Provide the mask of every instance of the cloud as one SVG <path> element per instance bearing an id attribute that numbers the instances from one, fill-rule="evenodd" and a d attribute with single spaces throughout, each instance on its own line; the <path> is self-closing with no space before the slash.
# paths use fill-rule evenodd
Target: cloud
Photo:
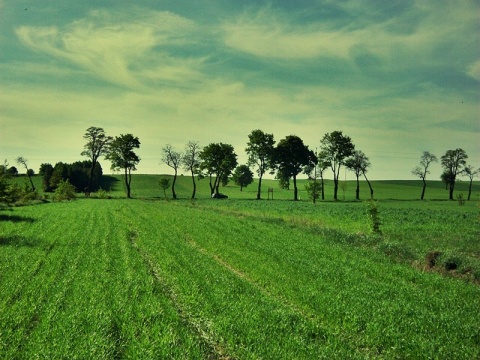
<path id="1" fill-rule="evenodd" d="M 477 60 L 477 61 L 469 65 L 466 72 L 470 77 L 476 80 L 480 81 L 480 60 Z"/>
<path id="2" fill-rule="evenodd" d="M 90 72 L 94 76 L 114 84 L 139 89 L 145 87 L 137 73 L 141 69 L 148 68 L 153 65 L 145 60 L 153 61 L 159 67 L 159 60 L 165 59 L 170 60 L 167 68 L 169 72 L 187 74 L 182 63 L 178 68 L 174 66 L 177 62 L 165 57 L 155 60 L 152 52 L 155 48 L 183 44 L 188 41 L 187 35 L 193 28 L 192 22 L 177 15 L 167 12 L 151 13 L 145 18 L 135 20 L 135 13 L 132 20 L 123 19 L 121 15 L 114 17 L 110 13 L 99 11 L 92 11 L 88 18 L 75 21 L 62 29 L 55 26 L 49 27 L 22 26 L 16 29 L 16 34 L 23 44 L 30 48 L 58 59 L 64 60 Z M 147 70 L 143 75 L 149 75 Z"/>

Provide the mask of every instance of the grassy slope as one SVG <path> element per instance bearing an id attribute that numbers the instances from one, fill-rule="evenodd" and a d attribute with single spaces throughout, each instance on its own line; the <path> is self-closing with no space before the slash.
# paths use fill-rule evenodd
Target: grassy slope
<path id="1" fill-rule="evenodd" d="M 370 238 L 311 222 L 322 214 L 325 207 L 290 202 L 222 201 L 201 200 L 192 204 L 188 201 L 116 200 L 82 199 L 71 203 L 54 203 L 2 211 L 0 242 L 0 357 L 67 357 L 200 358 L 228 356 L 245 359 L 262 358 L 291 359 L 334 358 L 389 358 L 430 357 L 441 354 L 447 358 L 478 358 L 480 354 L 480 288 L 473 284 L 417 270 L 408 265 L 394 262 L 377 248 L 354 243 Z M 357 203 L 346 204 L 354 215 L 344 215 L 345 220 L 355 224 Z M 298 215 L 306 211 L 303 221 Z"/>

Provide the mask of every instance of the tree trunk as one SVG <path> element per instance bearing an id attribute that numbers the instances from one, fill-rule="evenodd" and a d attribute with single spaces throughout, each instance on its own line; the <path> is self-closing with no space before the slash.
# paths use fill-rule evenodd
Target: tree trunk
<path id="1" fill-rule="evenodd" d="M 127 198 L 131 198 L 131 191 L 130 187 L 131 177 L 131 172 L 130 175 L 127 168 L 125 168 L 125 182 L 127 193 Z"/>
<path id="2" fill-rule="evenodd" d="M 472 186 L 473 178 L 471 178 L 469 186 L 468 196 L 467 200 L 470 201 Z"/>
<path id="3" fill-rule="evenodd" d="M 449 200 L 453 200 L 454 185 L 453 181 L 450 185 L 449 192 Z"/>
<path id="4" fill-rule="evenodd" d="M 296 175 L 293 175 L 294 191 L 294 201 L 298 201 L 298 191 L 296 181 Z"/>
<path id="5" fill-rule="evenodd" d="M 259 178 L 258 188 L 257 191 L 257 195 L 256 199 L 259 200 L 261 199 L 261 190 L 262 174 Z"/>
<path id="6" fill-rule="evenodd" d="M 357 179 L 356 194 L 356 200 L 360 200 L 359 195 L 360 188 L 359 183 L 359 177 L 357 174 L 356 181 Z"/>
<path id="7" fill-rule="evenodd" d="M 35 191 L 35 187 L 32 180 L 30 175 L 27 169 L 27 174 L 32 188 L 32 192 L 33 192 Z"/>
<path id="8" fill-rule="evenodd" d="M 374 195 L 374 191 L 371 185 L 371 184 L 366 176 L 365 172 L 363 172 L 363 174 L 367 182 L 370 189 L 370 196 L 373 201 Z"/>
<path id="9" fill-rule="evenodd" d="M 322 200 L 325 200 L 324 191 L 324 180 L 322 175 L 321 178 L 321 190 Z"/>
<path id="10" fill-rule="evenodd" d="M 421 196 L 421 200 L 424 200 L 424 196 L 426 187 L 426 183 L 425 179 L 421 179 L 423 180 L 423 186 Z"/>
<path id="11" fill-rule="evenodd" d="M 175 185 L 177 177 L 177 170 L 175 167 L 175 173 L 173 179 L 171 190 L 172 190 L 172 197 L 174 200 L 178 198 L 177 197 L 175 191 Z"/>
<path id="12" fill-rule="evenodd" d="M 191 174 L 193 186 L 193 190 L 191 198 L 193 200 L 195 199 L 196 191 L 196 185 L 194 172 L 195 171 L 191 170 Z"/>

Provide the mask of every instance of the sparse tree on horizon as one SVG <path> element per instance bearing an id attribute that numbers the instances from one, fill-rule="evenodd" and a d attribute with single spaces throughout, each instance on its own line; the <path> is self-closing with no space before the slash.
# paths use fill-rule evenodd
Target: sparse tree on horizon
<path id="1" fill-rule="evenodd" d="M 297 176 L 312 160 L 316 158 L 315 154 L 304 144 L 302 139 L 295 135 L 290 135 L 280 141 L 275 149 L 274 158 L 278 171 L 285 178 L 292 178 L 294 187 L 294 201 L 298 200 Z"/>
<path id="2" fill-rule="evenodd" d="M 200 169 L 208 174 L 210 181 L 209 183 L 211 194 L 219 193 L 219 186 L 222 181 L 230 175 L 237 165 L 237 155 L 235 154 L 233 146 L 229 144 L 219 143 L 212 143 L 203 148 L 203 149 L 199 154 L 199 159 L 201 160 Z"/>
<path id="3" fill-rule="evenodd" d="M 182 154 L 179 152 L 175 152 L 171 144 L 167 144 L 166 146 L 162 148 L 162 162 L 173 169 L 174 169 L 174 175 L 171 188 L 172 194 L 173 199 L 177 199 L 175 191 L 175 186 L 177 178 L 178 170 L 180 168 L 182 161 Z"/>
<path id="4" fill-rule="evenodd" d="M 254 130 L 248 135 L 249 141 L 245 150 L 248 155 L 248 165 L 252 166 L 257 165 L 257 173 L 259 177 L 256 199 L 261 200 L 261 186 L 263 175 L 269 170 L 275 168 L 272 160 L 275 142 L 273 134 L 264 133 L 261 129 Z"/>
<path id="5" fill-rule="evenodd" d="M 462 175 L 469 177 L 469 187 L 468 196 L 467 200 L 470 201 L 471 194 L 473 181 L 473 178 L 477 176 L 480 172 L 480 168 L 475 169 L 472 165 L 466 165 L 462 172 Z"/>
<path id="6" fill-rule="evenodd" d="M 341 167 L 345 162 L 345 160 L 353 154 L 355 147 L 350 137 L 344 136 L 342 131 L 333 131 L 333 132 L 325 134 L 321 141 L 321 150 L 324 155 L 324 160 L 329 163 L 329 164 L 334 176 L 334 200 L 338 199 L 339 176 Z"/>
<path id="7" fill-rule="evenodd" d="M 445 175 L 448 174 L 449 178 L 448 180 L 449 184 L 449 200 L 453 200 L 453 194 L 457 175 L 461 173 L 463 167 L 465 166 L 468 156 L 464 150 L 460 148 L 453 150 L 448 150 L 441 158 L 441 165 L 443 166 Z"/>
<path id="8" fill-rule="evenodd" d="M 253 183 L 253 174 L 248 165 L 239 165 L 235 170 L 232 177 L 236 185 L 240 186 L 240 191 L 243 191 L 243 187 L 247 187 L 249 184 Z"/>
<path id="9" fill-rule="evenodd" d="M 194 201 L 196 194 L 196 185 L 195 176 L 199 170 L 199 161 L 198 157 L 201 150 L 201 148 L 197 142 L 193 141 L 189 141 L 186 146 L 184 154 L 182 158 L 182 162 L 185 170 L 189 171 L 191 175 L 193 187 L 191 198 Z"/>
<path id="10" fill-rule="evenodd" d="M 412 171 L 412 174 L 422 179 L 423 185 L 421 196 L 421 200 L 425 199 L 424 198 L 426 186 L 426 175 L 430 173 L 429 169 L 428 171 L 429 166 L 432 162 L 436 162 L 438 161 L 437 157 L 433 154 L 427 151 L 424 151 L 421 157 L 420 166 L 415 167 Z"/>
<path id="11" fill-rule="evenodd" d="M 106 159 L 112 161 L 111 170 L 117 170 L 124 169 L 124 178 L 128 198 L 131 198 L 131 192 L 132 170 L 136 170 L 136 166 L 140 161 L 140 159 L 133 150 L 140 147 L 140 143 L 139 139 L 131 134 L 122 135 L 116 137 L 110 142 L 106 156 Z"/>
<path id="12" fill-rule="evenodd" d="M 84 146 L 84 150 L 80 155 L 85 156 L 91 161 L 91 166 L 89 176 L 88 184 L 85 190 L 89 192 L 93 190 L 92 185 L 93 180 L 95 171 L 95 167 L 97 163 L 100 156 L 106 155 L 109 150 L 108 147 L 109 143 L 112 141 L 112 137 L 106 135 L 104 129 L 100 127 L 94 127 L 92 126 L 87 129 L 83 137 L 87 142 Z"/>
<path id="13" fill-rule="evenodd" d="M 31 191 L 33 192 L 35 191 L 35 187 L 32 180 L 31 176 L 31 172 L 28 170 L 30 170 L 28 166 L 28 160 L 22 156 L 18 156 L 16 160 L 17 164 L 22 165 L 25 167 L 26 171 L 26 175 L 28 176 L 31 186 Z"/>
<path id="14" fill-rule="evenodd" d="M 353 171 L 356 177 L 356 200 L 360 200 L 360 184 L 359 179 L 362 174 L 366 177 L 365 173 L 370 164 L 368 157 L 360 150 L 355 150 L 352 155 L 345 161 L 345 165 L 349 170 Z M 371 192 L 371 198 L 373 198 L 373 190 L 369 184 Z"/>

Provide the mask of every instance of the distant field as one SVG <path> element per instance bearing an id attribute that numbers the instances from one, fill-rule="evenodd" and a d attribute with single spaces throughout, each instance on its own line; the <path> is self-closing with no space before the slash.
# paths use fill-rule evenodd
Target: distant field
<path id="1" fill-rule="evenodd" d="M 371 181 L 375 199 L 380 200 L 419 200 L 423 183 L 419 180 L 388 180 L 386 181 Z M 134 174 L 132 182 L 132 196 L 137 197 L 164 198 L 164 194 L 158 183 L 161 177 L 173 178 L 169 175 L 154 175 Z M 232 198 L 241 199 L 255 199 L 258 183 L 256 180 L 241 192 L 239 187 L 230 182 L 226 187 L 220 187 L 220 191 Z M 442 181 L 428 181 L 424 200 L 448 200 L 448 191 Z M 111 195 L 115 197 L 125 196 L 122 175 L 105 175 L 103 189 L 111 191 Z M 278 188 L 278 181 L 265 179 L 262 182 L 262 198 L 267 198 L 267 189 L 270 187 L 274 189 L 274 198 L 289 200 L 293 198 L 293 184 L 290 191 Z M 181 200 L 190 198 L 192 191 L 192 182 L 190 176 L 177 176 L 176 193 Z M 355 196 L 356 181 L 351 181 L 341 182 L 338 195 L 339 200 L 354 201 Z M 209 193 L 208 179 L 197 180 L 197 198 L 209 198 Z M 454 196 L 461 193 L 466 199 L 468 193 L 468 182 L 460 181 L 456 184 Z M 325 201 L 333 201 L 333 180 L 325 180 Z M 305 186 L 307 180 L 298 180 L 299 194 L 301 201 L 309 201 Z M 371 196 L 366 181 L 361 181 L 360 186 L 360 200 L 367 200 Z M 480 200 L 480 181 L 474 181 L 472 189 L 471 200 Z M 42 178 L 38 175 L 33 177 L 35 185 L 40 191 Z M 22 183 L 27 181 L 27 177 L 19 177 L 13 180 Z"/>
<path id="2" fill-rule="evenodd" d="M 300 202 L 289 201 L 293 196 L 292 191 L 277 189 L 275 181 L 265 180 L 263 188 L 274 187 L 274 201 L 255 201 L 256 185 L 251 185 L 242 192 L 234 185 L 220 190 L 230 197 L 225 200 L 210 200 L 207 180 L 198 181 L 198 200 L 190 202 L 191 178 L 180 176 L 177 187 L 180 201 L 165 201 L 156 175 L 135 175 L 132 184 L 133 199 L 125 199 L 120 177 L 106 177 L 110 199 L 80 198 L 75 201 L 0 209 L 0 358 L 130 358 L 217 359 L 419 358 L 480 359 L 480 212 L 477 182 L 471 201 L 462 206 L 456 201 L 444 201 L 449 195 L 440 182 L 428 183 L 425 202 L 417 201 L 421 188 L 420 182 L 398 181 L 374 182 L 382 234 L 371 233 L 366 203 L 354 201 L 355 184 L 348 182 L 344 201 L 332 202 L 331 182 L 327 184 L 326 201 L 312 205 L 302 188 Z M 432 252 L 440 252 L 433 267 L 425 258 Z M 368 186 L 362 183 L 362 198 L 367 199 Z M 464 182 L 457 189 L 466 195 Z M 34 177 L 38 187 L 42 179 Z"/>

